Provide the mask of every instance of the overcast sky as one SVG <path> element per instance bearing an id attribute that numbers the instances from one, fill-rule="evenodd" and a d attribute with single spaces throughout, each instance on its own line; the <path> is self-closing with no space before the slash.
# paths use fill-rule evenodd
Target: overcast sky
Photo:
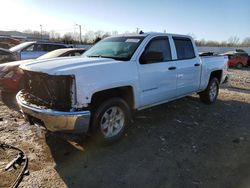
<path id="1" fill-rule="evenodd" d="M 0 18 L 0 30 L 18 30 L 20 31 L 28 29 L 40 31 L 40 23 L 45 31 L 54 30 L 62 34 L 68 32 L 74 32 L 74 24 L 82 24 L 83 33 L 92 30 L 117 31 L 120 33 L 136 31 L 136 28 L 140 28 L 144 31 L 151 31 L 162 32 L 165 30 L 170 33 L 189 34 L 194 34 L 197 39 L 216 40 L 221 41 L 226 40 L 231 36 L 237 36 L 243 39 L 250 36 L 250 0 L 182 0 L 118 0 L 39 0 L 0 0 L 1 5 Z"/>

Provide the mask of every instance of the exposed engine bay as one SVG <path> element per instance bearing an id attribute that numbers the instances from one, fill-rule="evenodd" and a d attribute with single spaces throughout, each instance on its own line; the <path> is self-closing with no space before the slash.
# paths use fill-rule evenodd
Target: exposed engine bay
<path id="1" fill-rule="evenodd" d="M 28 103 L 39 106 L 41 108 L 46 108 L 55 110 L 60 111 L 71 111 L 72 107 L 72 101 L 74 98 L 74 92 L 72 91 L 74 80 L 74 76 L 70 75 L 50 75 L 43 73 L 24 70 L 24 89 L 22 92 L 22 96 L 25 100 Z"/>

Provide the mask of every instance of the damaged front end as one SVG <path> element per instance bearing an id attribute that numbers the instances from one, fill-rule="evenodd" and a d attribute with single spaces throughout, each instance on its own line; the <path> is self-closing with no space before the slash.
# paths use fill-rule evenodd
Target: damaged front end
<path id="1" fill-rule="evenodd" d="M 90 111 L 81 109 L 76 109 L 73 107 L 76 103 L 75 80 L 74 76 L 70 75 L 49 75 L 45 73 L 35 72 L 24 70 L 24 89 L 18 93 L 16 98 L 22 112 L 27 120 L 32 124 L 37 123 L 41 124 L 51 131 L 61 131 L 82 132 L 86 132 L 88 129 L 90 118 Z"/>
<path id="2" fill-rule="evenodd" d="M 24 90 L 21 92 L 26 102 L 40 107 L 45 108 L 62 111 L 72 111 L 72 105 L 74 97 L 74 93 L 73 91 L 74 87 L 73 85 L 74 81 L 74 77 L 70 75 L 50 75 L 43 73 L 27 71 L 24 71 Z"/>

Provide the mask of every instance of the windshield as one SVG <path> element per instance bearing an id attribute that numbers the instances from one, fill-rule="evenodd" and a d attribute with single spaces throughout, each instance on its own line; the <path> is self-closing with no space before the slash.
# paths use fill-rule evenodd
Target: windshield
<path id="1" fill-rule="evenodd" d="M 117 60 L 121 60 L 125 61 L 130 60 L 135 51 L 145 37 L 144 36 L 140 36 L 134 37 L 135 36 L 127 37 L 113 37 L 105 39 L 99 42 L 90 49 L 89 50 L 85 52 L 83 56 L 89 57 L 93 57 L 112 58 Z"/>
<path id="2" fill-rule="evenodd" d="M 15 52 L 21 50 L 26 47 L 35 42 L 25 42 L 23 43 L 22 43 L 13 47 L 9 49 L 10 51 Z"/>

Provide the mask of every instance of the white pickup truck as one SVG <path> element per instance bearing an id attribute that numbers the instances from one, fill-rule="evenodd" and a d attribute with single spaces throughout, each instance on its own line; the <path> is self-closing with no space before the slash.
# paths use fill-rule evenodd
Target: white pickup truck
<path id="1" fill-rule="evenodd" d="M 19 66 L 23 70 L 25 81 L 25 89 L 19 92 L 16 97 L 21 110 L 25 117 L 31 124 L 36 123 L 40 123 L 50 131 L 85 132 L 91 130 L 95 130 L 102 138 L 104 142 L 111 142 L 117 140 L 123 135 L 126 125 L 130 123 L 132 110 L 140 110 L 180 98 L 194 93 L 198 93 L 202 101 L 208 104 L 215 102 L 219 91 L 219 84 L 223 82 L 227 73 L 227 62 L 228 60 L 226 56 L 219 56 L 199 57 L 195 44 L 192 38 L 188 36 L 172 34 L 150 33 L 137 35 L 130 35 L 110 37 L 103 40 L 98 43 L 85 53 L 82 57 L 66 58 L 58 58 L 47 60 L 41 60 Z"/>

